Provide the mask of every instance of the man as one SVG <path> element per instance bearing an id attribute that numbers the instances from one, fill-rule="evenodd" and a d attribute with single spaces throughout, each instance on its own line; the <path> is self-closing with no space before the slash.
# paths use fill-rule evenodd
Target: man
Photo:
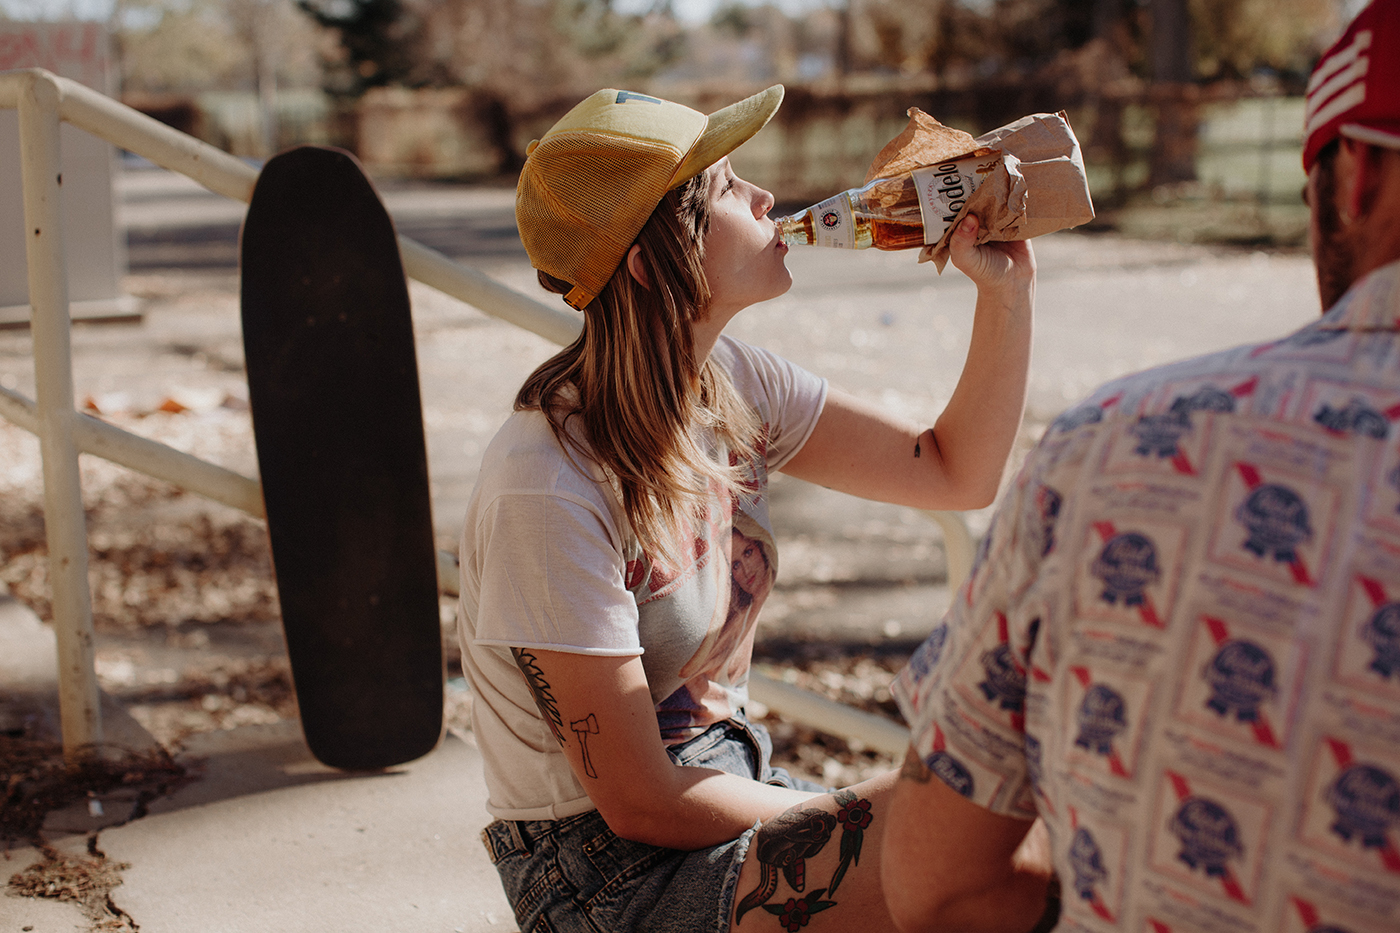
<path id="1" fill-rule="evenodd" d="M 1308 86 L 1305 151 L 1313 253 L 1325 315 L 1279 341 L 1215 354 L 1118 380 L 1057 420 L 1028 461 L 997 513 L 986 548 L 955 606 L 895 682 L 895 692 L 912 726 L 913 743 L 894 799 L 900 812 L 885 840 L 885 892 L 902 930 L 1028 930 L 1044 910 L 1048 871 L 1016 850 L 1039 815 L 1062 894 L 1058 930 L 1195 931 L 1400 931 L 1400 428 L 1400 205 L 1400 0 L 1375 0 L 1321 59 Z"/>

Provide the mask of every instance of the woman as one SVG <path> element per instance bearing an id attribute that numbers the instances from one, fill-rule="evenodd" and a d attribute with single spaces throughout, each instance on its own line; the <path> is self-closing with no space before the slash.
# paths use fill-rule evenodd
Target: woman
<path id="1" fill-rule="evenodd" d="M 975 247 L 975 218 L 953 237 L 952 261 L 979 286 L 968 360 L 954 395 L 932 429 L 924 430 L 834 389 L 790 363 L 722 335 L 726 323 L 747 306 L 780 295 L 791 285 L 769 193 L 734 176 L 726 155 L 764 125 L 782 100 L 779 86 L 709 115 L 632 92 L 605 90 L 583 101 L 530 149 L 517 192 L 517 225 L 542 284 L 585 315 L 581 338 L 532 373 L 518 394 L 515 411 L 487 450 L 461 542 L 463 663 L 475 693 L 474 730 L 485 761 L 493 822 L 483 835 L 523 930 L 667 931 L 892 929 L 880 891 L 878 841 L 893 773 L 832 794 L 769 766 L 767 735 L 743 716 L 757 609 L 730 613 L 734 580 L 753 578 L 766 591 L 777 562 L 765 494 L 771 469 L 864 497 L 934 509 L 981 508 L 994 496 L 1023 408 L 1034 290 L 1034 259 L 1025 242 Z M 756 541 L 763 568 L 743 551 Z"/>

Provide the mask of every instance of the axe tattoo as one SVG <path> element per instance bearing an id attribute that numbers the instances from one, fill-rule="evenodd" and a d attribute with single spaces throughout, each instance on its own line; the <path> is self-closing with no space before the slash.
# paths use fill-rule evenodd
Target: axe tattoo
<path id="1" fill-rule="evenodd" d="M 582 758 L 585 774 L 591 778 L 597 778 L 598 776 L 592 764 L 588 749 L 587 736 L 591 734 L 598 734 L 599 730 L 595 715 L 590 713 L 586 718 L 570 722 L 572 729 L 578 737 L 582 751 Z"/>

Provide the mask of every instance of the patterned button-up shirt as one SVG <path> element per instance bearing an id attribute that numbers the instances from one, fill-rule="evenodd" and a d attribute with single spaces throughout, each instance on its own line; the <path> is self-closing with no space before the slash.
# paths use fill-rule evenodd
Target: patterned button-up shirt
<path id="1" fill-rule="evenodd" d="M 1224 931 L 1400 931 L 1400 429 L 1400 262 L 1364 277 L 1326 316 L 1278 342 L 1238 348 L 1118 380 L 1054 422 L 1009 489 L 971 575 L 949 613 L 895 681 L 895 694 L 912 726 L 915 750 L 944 782 L 995 813 L 1046 819 L 1064 894 L 1061 930 Z"/>

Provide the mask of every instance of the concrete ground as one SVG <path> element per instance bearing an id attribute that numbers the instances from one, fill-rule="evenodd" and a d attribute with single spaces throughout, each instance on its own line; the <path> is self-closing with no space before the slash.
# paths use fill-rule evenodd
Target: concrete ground
<path id="1" fill-rule="evenodd" d="M 379 776 L 344 775 L 310 760 L 293 722 L 207 734 L 183 753 L 202 764 L 202 777 L 123 825 L 100 828 L 81 812 L 54 815 L 48 833 L 61 851 L 83 852 L 90 837 L 109 860 L 129 863 L 112 898 L 143 933 L 275 929 L 317 931 L 509 931 L 515 926 L 475 833 L 486 820 L 477 751 L 452 735 L 431 756 Z M 255 469 L 246 414 L 237 302 L 236 239 L 240 208 L 162 171 L 128 171 L 120 184 L 132 271 L 127 287 L 144 300 L 141 324 L 79 326 L 73 336 L 76 393 L 118 422 L 252 475 Z M 1128 241 L 1109 235 L 1061 233 L 1038 240 L 1038 320 L 1027 420 L 1018 457 L 1055 415 L 1107 377 L 1183 356 L 1284 333 L 1318 313 L 1311 268 L 1306 255 Z M 941 276 L 906 253 L 794 251 L 789 260 L 797 281 L 791 293 L 740 315 L 730 332 L 773 349 L 865 398 L 931 421 L 953 389 L 966 346 L 973 291 L 952 267 Z M 864 503 L 779 476 L 772 489 L 783 563 L 764 638 L 858 643 L 912 642 L 934 625 L 948 600 L 941 536 L 935 525 L 909 510 Z M 416 284 L 413 293 L 436 525 L 445 546 L 454 541 L 480 455 L 524 376 L 552 351 L 548 343 Z M 385 187 L 385 200 L 403 232 L 533 294 L 538 294 L 514 233 L 509 190 L 439 186 Z M 0 685 L 50 698 L 51 635 L 22 606 L 1 599 Z M 88 930 L 91 923 L 70 903 L 0 896 L 0 932 Z M 12 426 L 0 424 L 0 491 L 35 488 L 35 446 Z M 0 331 L 0 384 L 33 396 L 33 369 L 26 331 Z M 7 877 L 36 860 L 40 853 L 19 848 L 0 861 Z M 150 416 L 168 398 L 181 401 L 180 417 Z M 975 533 L 985 526 L 986 512 L 967 516 Z M 116 707 L 107 722 L 136 727 Z M 99 650 L 127 650 L 132 646 L 99 641 Z M 107 823 L 126 818 L 115 800 Z M 225 650 L 217 641 L 196 650 Z"/>

